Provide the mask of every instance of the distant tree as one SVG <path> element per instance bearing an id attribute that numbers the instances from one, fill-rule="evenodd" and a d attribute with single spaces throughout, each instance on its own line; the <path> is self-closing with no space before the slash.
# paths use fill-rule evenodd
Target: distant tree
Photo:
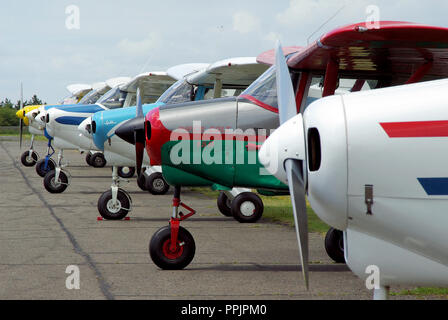
<path id="1" fill-rule="evenodd" d="M 11 100 L 7 98 L 4 99 L 6 100 L 0 101 L 0 126 L 19 126 L 19 119 L 16 115 L 17 110 L 20 109 L 20 100 L 18 100 L 16 104 L 13 104 Z M 47 104 L 38 98 L 35 93 L 30 100 L 25 100 L 23 103 L 24 106 L 31 105 L 36 105 Z"/>

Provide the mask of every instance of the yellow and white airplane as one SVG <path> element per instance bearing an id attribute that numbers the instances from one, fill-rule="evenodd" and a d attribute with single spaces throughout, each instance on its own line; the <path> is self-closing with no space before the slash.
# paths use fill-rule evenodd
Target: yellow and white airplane
<path id="1" fill-rule="evenodd" d="M 28 126 L 29 133 L 32 135 L 29 150 L 25 151 L 21 156 L 21 161 L 24 166 L 34 166 L 40 156 L 34 151 L 33 147 L 34 139 L 35 135 L 44 135 L 43 129 L 38 126 L 31 125 L 33 120 L 32 117 L 25 116 L 30 113 L 34 110 L 37 110 L 42 105 L 35 105 L 23 106 L 23 90 L 21 87 L 21 108 L 16 112 L 16 116 L 20 119 L 20 148 L 22 145 L 22 141 L 23 125 Z M 68 97 L 64 98 L 61 104 L 75 104 L 79 102 L 85 95 L 93 89 L 91 85 L 83 84 L 73 84 L 66 87 L 70 94 Z"/>

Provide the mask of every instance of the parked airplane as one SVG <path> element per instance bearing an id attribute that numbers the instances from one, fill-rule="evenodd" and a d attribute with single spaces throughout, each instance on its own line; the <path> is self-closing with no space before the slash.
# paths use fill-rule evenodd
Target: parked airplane
<path id="1" fill-rule="evenodd" d="M 41 105 L 28 105 L 30 106 L 22 107 L 17 111 L 16 115 L 20 120 L 20 149 L 22 145 L 22 141 L 23 125 L 28 126 L 29 133 L 31 134 L 31 138 L 29 150 L 25 151 L 21 156 L 21 161 L 24 166 L 30 167 L 35 165 L 39 158 L 38 153 L 34 151 L 34 141 L 35 135 L 44 135 L 43 129 L 40 129 L 40 126 L 36 124 L 37 125 L 33 125 L 34 117 L 26 116 L 28 113 L 41 107 Z M 62 104 L 76 103 L 88 92 L 92 90 L 92 88 L 90 85 L 82 84 L 73 84 L 67 86 L 67 90 L 72 94 L 63 100 Z"/>
<path id="2" fill-rule="evenodd" d="M 147 151 L 152 165 L 162 164 L 164 176 L 168 183 L 175 186 L 172 217 L 169 226 L 162 228 L 153 235 L 150 244 L 150 255 L 154 262 L 163 269 L 181 269 L 188 265 L 193 258 L 195 249 L 194 241 L 190 233 L 179 226 L 180 221 L 184 220 L 196 212 L 180 201 L 180 187 L 186 184 L 186 179 L 178 179 L 179 175 L 191 175 L 189 183 L 209 185 L 218 180 L 223 185 L 229 184 L 225 179 L 230 176 L 233 184 L 245 187 L 267 187 L 276 190 L 284 188 L 283 183 L 272 177 L 264 175 L 265 184 L 261 185 L 259 178 L 261 165 L 258 161 L 251 165 L 229 167 L 224 164 L 211 164 L 209 170 L 204 162 L 193 166 L 186 161 L 178 164 L 173 162 L 173 150 L 176 145 L 180 145 L 182 141 L 171 141 L 170 137 L 174 131 L 180 127 L 185 128 L 188 120 L 190 125 L 186 132 L 188 137 L 201 147 L 196 154 L 201 158 L 205 148 L 216 151 L 209 136 L 203 136 L 205 130 L 228 128 L 256 131 L 260 128 L 275 129 L 278 125 L 277 95 L 275 73 L 272 69 L 260 77 L 264 80 L 252 85 L 235 100 L 224 99 L 214 104 L 210 112 L 205 112 L 206 101 L 201 106 L 201 114 L 190 112 L 196 103 L 169 106 L 156 108 L 147 114 L 145 125 Z M 371 89 L 443 77 L 447 75 L 439 66 L 444 63 L 446 29 L 400 22 L 380 22 L 380 29 L 369 29 L 365 22 L 337 29 L 328 33 L 311 45 L 288 58 L 291 77 L 295 90 L 296 112 L 304 109 L 309 101 L 308 96 L 310 86 L 314 81 L 323 82 L 322 97 L 333 95 L 341 79 L 356 79 L 355 83 L 351 91 L 359 91 L 366 81 Z M 257 144 L 250 144 L 245 141 L 243 147 L 257 152 L 259 135 L 256 132 L 252 138 Z M 191 123 L 197 120 L 202 120 L 199 135 L 195 137 Z M 329 231 L 334 243 L 340 243 L 334 229 Z M 185 206 L 190 212 L 186 215 L 179 212 L 179 206 Z M 190 147 L 194 152 L 185 154 L 190 162 L 195 153 L 194 145 Z M 344 253 L 335 246 L 330 249 Z M 240 177 L 250 171 L 247 178 Z M 217 135 L 224 142 L 226 137 Z M 235 151 L 235 142 L 230 144 Z M 142 145 L 144 140 L 136 141 Z"/>
<path id="3" fill-rule="evenodd" d="M 188 102 L 192 100 L 198 101 L 221 97 L 237 95 L 267 69 L 266 65 L 257 63 L 255 57 L 241 57 L 221 60 L 210 65 L 204 65 L 191 71 L 163 94 L 155 104 L 142 107 L 143 114 L 161 105 Z M 118 165 L 123 166 L 135 165 L 135 148 L 127 142 L 129 137 L 122 139 L 115 134 L 129 125 L 126 121 L 134 117 L 136 113 L 135 107 L 124 110 L 117 110 L 107 111 L 96 114 L 92 117 L 95 129 L 94 137 L 95 143 L 98 147 L 103 147 L 107 159 Z M 116 192 L 116 200 L 113 191 L 118 187 L 117 181 L 113 180 L 112 187 L 101 196 L 98 202 L 98 210 L 105 219 L 122 219 L 129 213 L 131 203 L 129 194 L 120 187 Z M 153 194 L 163 194 L 167 192 L 169 186 L 163 178 L 160 166 L 149 166 L 149 160 L 146 156 L 142 158 L 142 162 L 147 168 L 144 175 L 139 175 L 138 181 Z M 177 66 L 166 71 L 170 74 L 179 74 Z M 246 190 L 235 189 L 229 192 L 237 194 Z M 111 203 L 116 203 L 115 207 Z"/>
<path id="4" fill-rule="evenodd" d="M 448 153 L 445 147 L 445 139 L 448 135 L 446 116 L 445 96 L 448 91 L 448 80 L 437 80 L 339 96 L 328 97 L 315 102 L 296 116 L 297 104 L 284 58 L 278 54 L 277 80 L 281 126 L 269 137 L 260 150 L 260 160 L 270 172 L 289 185 L 305 283 L 308 288 L 308 238 L 305 196 L 321 219 L 335 228 L 343 230 L 346 262 L 353 272 L 364 280 L 375 272 L 374 299 L 387 299 L 390 285 L 448 286 L 448 246 L 446 204 L 448 193 L 448 181 L 444 169 Z M 382 23 L 381 28 L 391 29 L 385 38 L 381 30 L 363 30 L 366 38 L 375 39 L 371 45 L 364 44 L 364 55 L 372 62 L 381 57 L 384 62 L 366 70 L 366 74 L 375 73 L 397 79 L 407 75 L 409 84 L 425 75 L 425 80 L 447 78 L 448 62 L 445 58 L 448 45 L 448 29 L 401 23 Z M 366 27 L 361 24 L 338 29 L 335 33 L 343 39 Z M 289 59 L 288 66 L 294 68 L 299 67 L 308 58 L 296 56 Z M 335 53 L 342 49 L 328 44 L 328 39 L 323 39 L 323 45 L 332 49 L 316 49 Z M 331 87 L 331 73 L 327 66 L 327 86 Z M 351 64 L 350 72 L 358 70 L 355 64 Z M 353 61 L 354 55 L 349 55 L 347 62 Z M 401 50 L 392 49 L 402 43 Z M 335 72 L 341 74 L 340 63 Z M 386 46 L 388 53 L 382 52 Z M 424 37 L 425 43 L 419 42 Z"/>
<path id="5" fill-rule="evenodd" d="M 36 171 L 39 176 L 44 177 L 49 171 L 54 170 L 56 166 L 56 162 L 51 158 L 55 151 L 52 145 L 53 137 L 49 135 L 46 129 L 47 113 L 54 108 L 61 107 L 60 105 L 45 105 L 26 114 L 26 116 L 31 120 L 30 125 L 44 131 L 43 132 L 48 141 L 47 148 L 47 153 L 45 157 L 37 161 L 36 166 Z M 92 85 L 93 89 L 80 100 L 78 104 L 72 105 L 64 105 L 63 107 L 72 107 L 81 108 L 84 106 L 93 104 L 110 89 L 129 79 L 125 77 L 111 78 L 105 82 L 96 83 Z M 102 157 L 98 156 L 98 158 L 100 165 L 105 165 Z M 89 166 L 95 163 L 90 161 Z"/>

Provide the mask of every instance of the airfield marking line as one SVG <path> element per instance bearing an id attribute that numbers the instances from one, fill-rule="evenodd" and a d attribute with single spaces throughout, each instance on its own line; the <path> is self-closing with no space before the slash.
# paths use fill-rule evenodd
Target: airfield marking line
<path id="1" fill-rule="evenodd" d="M 16 160 L 10 153 L 6 147 L 4 146 L 2 141 L 0 141 L 0 146 L 5 152 L 11 160 L 15 168 L 19 171 L 28 187 L 34 192 L 49 211 L 51 216 L 56 220 L 60 227 L 65 233 L 70 241 L 76 253 L 82 256 L 86 261 L 88 266 L 92 269 L 98 280 L 100 287 L 101 291 L 107 300 L 114 300 L 115 296 L 110 292 L 110 285 L 106 281 L 100 270 L 98 268 L 96 264 L 90 256 L 90 255 L 83 250 L 72 233 L 67 229 L 62 221 L 55 213 L 52 207 L 45 199 L 40 192 L 37 191 L 31 184 L 29 180 L 21 168 L 17 165 Z"/>

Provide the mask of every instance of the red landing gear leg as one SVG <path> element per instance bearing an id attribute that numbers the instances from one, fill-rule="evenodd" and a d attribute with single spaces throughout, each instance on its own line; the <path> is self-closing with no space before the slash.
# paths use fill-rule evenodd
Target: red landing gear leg
<path id="1" fill-rule="evenodd" d="M 180 221 L 187 219 L 196 213 L 193 209 L 182 203 L 180 199 L 181 187 L 176 186 L 174 191 L 172 216 L 170 220 L 170 225 L 162 228 L 157 231 L 150 240 L 149 251 L 151 258 L 156 265 L 162 269 L 168 270 L 183 269 L 193 260 L 195 252 L 195 243 L 191 234 L 184 228 L 180 226 Z M 180 206 L 190 211 L 186 215 L 179 211 Z"/>

